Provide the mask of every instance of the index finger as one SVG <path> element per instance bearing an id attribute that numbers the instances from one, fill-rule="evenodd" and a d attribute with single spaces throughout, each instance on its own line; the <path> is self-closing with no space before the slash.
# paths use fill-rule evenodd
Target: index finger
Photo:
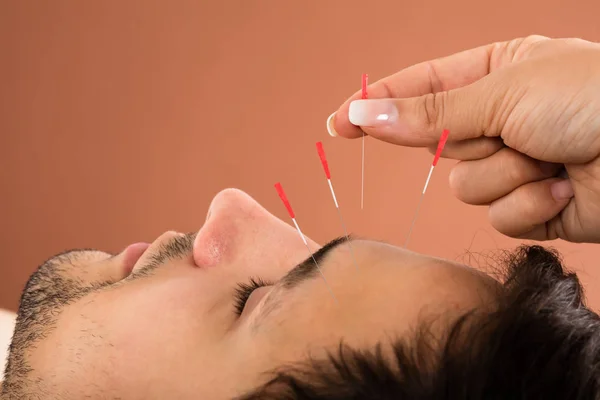
<path id="1" fill-rule="evenodd" d="M 405 98 L 416 97 L 466 86 L 482 78 L 497 69 L 514 61 L 517 51 L 525 45 L 549 39 L 541 36 L 531 36 L 531 37 L 504 42 L 494 43 L 464 51 L 445 57 L 416 64 L 378 81 L 368 87 L 369 99 L 384 98 Z M 362 136 L 363 130 L 349 122 L 348 111 L 350 103 L 361 98 L 361 91 L 359 90 L 350 97 L 328 120 L 328 128 L 332 128 L 340 136 L 350 138 Z"/>

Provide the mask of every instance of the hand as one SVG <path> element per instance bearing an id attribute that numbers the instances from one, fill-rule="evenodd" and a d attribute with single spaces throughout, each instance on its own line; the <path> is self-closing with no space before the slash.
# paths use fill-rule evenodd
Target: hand
<path id="1" fill-rule="evenodd" d="M 434 148 L 443 129 L 450 129 L 450 135 L 443 156 L 461 161 L 451 171 L 450 184 L 458 198 L 469 204 L 489 206 L 489 218 L 495 229 L 509 236 L 539 240 L 563 239 L 575 242 L 600 242 L 600 45 L 578 39 L 552 40 L 538 35 L 521 39 L 488 45 L 410 67 L 369 86 L 369 100 L 360 100 L 360 92 L 354 93 L 328 121 L 329 133 L 349 138 L 361 137 L 364 132 L 372 137 L 399 145 Z"/>

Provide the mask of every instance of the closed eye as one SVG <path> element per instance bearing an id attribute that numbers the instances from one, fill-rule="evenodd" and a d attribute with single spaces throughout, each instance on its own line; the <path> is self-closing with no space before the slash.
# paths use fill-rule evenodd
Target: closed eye
<path id="1" fill-rule="evenodd" d="M 287 291 L 299 285 L 303 282 L 309 279 L 317 276 L 319 271 L 315 261 L 320 264 L 330 252 L 347 240 L 344 235 L 331 241 L 292 269 L 277 283 L 264 280 L 260 278 L 250 278 L 249 283 L 239 283 L 236 288 L 234 294 L 234 306 L 236 315 L 240 316 L 243 312 L 245 306 L 249 298 L 254 291 L 262 287 L 271 286 L 276 286 L 284 289 Z M 265 302 L 273 304 L 271 299 L 274 296 L 269 296 Z M 274 297 L 279 297 L 275 292 Z"/>
<path id="2" fill-rule="evenodd" d="M 275 283 L 271 282 L 268 282 L 259 278 L 250 278 L 249 283 L 238 283 L 234 293 L 234 305 L 236 314 L 239 316 L 241 315 L 248 300 L 252 293 L 256 290 L 262 287 L 271 286 Z"/>

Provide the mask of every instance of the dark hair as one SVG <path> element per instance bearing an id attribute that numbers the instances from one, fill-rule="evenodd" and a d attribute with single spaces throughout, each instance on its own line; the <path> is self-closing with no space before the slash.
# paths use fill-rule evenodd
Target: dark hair
<path id="1" fill-rule="evenodd" d="M 504 282 L 493 311 L 474 310 L 461 316 L 441 339 L 435 339 L 425 324 L 420 327 L 413 337 L 394 340 L 391 353 L 380 345 L 371 350 L 357 350 L 343 344 L 325 359 L 315 359 L 274 370 L 266 384 L 239 398 L 239 400 L 316 400 L 367 399 L 371 400 L 414 399 L 599 399 L 600 345 L 600 317 L 585 306 L 582 287 L 576 275 L 565 271 L 557 254 L 538 246 L 526 246 L 509 256 Z"/>

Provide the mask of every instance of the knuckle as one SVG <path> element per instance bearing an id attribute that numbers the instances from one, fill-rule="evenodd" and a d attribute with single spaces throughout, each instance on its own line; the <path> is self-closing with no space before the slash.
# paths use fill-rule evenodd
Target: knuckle
<path id="1" fill-rule="evenodd" d="M 549 40 L 550 38 L 543 35 L 535 34 L 530 34 L 524 38 L 524 42 L 529 43 L 531 43 L 545 40 Z"/>
<path id="2" fill-rule="evenodd" d="M 380 81 L 381 86 L 384 93 L 384 96 L 390 98 L 399 97 L 399 96 L 396 90 L 390 85 L 388 81 L 384 79 L 385 80 Z"/>
<path id="3" fill-rule="evenodd" d="M 541 35 L 533 34 L 522 38 L 515 40 L 514 50 L 512 54 L 513 56 L 513 61 L 517 61 L 522 59 L 531 54 L 531 52 L 538 48 L 539 44 L 550 40 L 550 38 Z"/>
<path id="4" fill-rule="evenodd" d="M 504 152 L 500 162 L 500 170 L 508 179 L 510 183 L 519 186 L 529 180 L 529 175 L 530 170 L 529 166 L 524 163 L 521 157 L 517 154 L 516 154 L 511 150 L 504 151 Z"/>
<path id="5" fill-rule="evenodd" d="M 439 129 L 442 127 L 444 118 L 445 105 L 447 100 L 447 92 L 439 92 L 437 93 L 432 93 L 425 95 L 422 104 L 425 124 L 425 128 L 429 131 Z"/>
<path id="6" fill-rule="evenodd" d="M 516 62 L 521 60 L 527 56 L 539 43 L 549 40 L 549 38 L 539 35 L 533 35 L 524 36 L 505 42 L 499 42 L 495 43 L 493 52 L 496 56 L 510 62 Z"/>

